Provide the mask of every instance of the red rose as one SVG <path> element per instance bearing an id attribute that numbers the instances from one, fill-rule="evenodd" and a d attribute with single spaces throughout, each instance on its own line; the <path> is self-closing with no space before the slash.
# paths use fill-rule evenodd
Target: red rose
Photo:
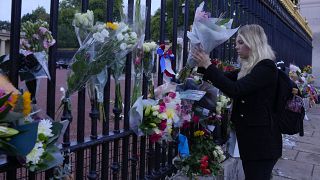
<path id="1" fill-rule="evenodd" d="M 195 114 L 192 118 L 193 122 L 197 124 L 198 122 L 199 124 L 200 117 L 196 115 Z"/>
<path id="2" fill-rule="evenodd" d="M 160 47 L 163 51 L 165 48 L 165 44 L 161 44 Z"/>
<path id="3" fill-rule="evenodd" d="M 211 173 L 210 169 L 201 169 L 202 173 L 202 174 L 206 175 L 211 174 Z"/>
<path id="4" fill-rule="evenodd" d="M 202 162 L 200 166 L 201 169 L 206 169 L 208 166 L 208 161 L 204 161 L 206 162 Z"/>
<path id="5" fill-rule="evenodd" d="M 202 157 L 200 161 L 201 162 L 208 161 L 209 159 L 210 158 L 206 155 Z"/>

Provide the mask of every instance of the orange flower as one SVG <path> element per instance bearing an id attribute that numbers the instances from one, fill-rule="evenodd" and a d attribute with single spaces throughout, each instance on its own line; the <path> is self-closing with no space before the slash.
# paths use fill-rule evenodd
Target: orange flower
<path id="1" fill-rule="evenodd" d="M 18 99 L 18 95 L 16 94 L 11 94 L 11 96 L 7 102 L 12 108 L 14 108 Z"/>
<path id="2" fill-rule="evenodd" d="M 31 110 L 31 96 L 30 92 L 26 91 L 23 93 L 23 112 L 24 116 L 26 116 L 30 114 Z"/>

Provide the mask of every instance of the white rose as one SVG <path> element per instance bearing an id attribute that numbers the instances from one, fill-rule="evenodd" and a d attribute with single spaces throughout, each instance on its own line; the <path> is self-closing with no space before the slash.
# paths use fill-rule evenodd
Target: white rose
<path id="1" fill-rule="evenodd" d="M 133 39 L 137 39 L 137 34 L 135 32 L 131 32 L 130 35 Z"/>
<path id="2" fill-rule="evenodd" d="M 117 36 L 116 36 L 118 41 L 122 41 L 124 39 L 124 35 L 123 37 L 122 33 L 118 33 Z"/>
<path id="3" fill-rule="evenodd" d="M 88 19 L 90 22 L 93 22 L 94 17 L 93 12 L 94 11 L 88 10 L 87 9 Z"/>
<path id="4" fill-rule="evenodd" d="M 121 29 L 121 32 L 125 32 L 129 29 L 127 25 L 123 25 L 125 26 Z"/>
<path id="5" fill-rule="evenodd" d="M 148 45 L 144 45 L 143 48 L 144 51 L 146 52 L 150 52 L 150 47 Z"/>
<path id="6" fill-rule="evenodd" d="M 153 116 L 157 116 L 159 113 L 156 111 L 155 110 L 152 114 Z"/>
<path id="7" fill-rule="evenodd" d="M 87 27 L 89 26 L 89 22 L 87 18 L 83 18 L 83 24 L 86 28 Z"/>
<path id="8" fill-rule="evenodd" d="M 120 48 L 122 50 L 126 50 L 127 46 L 127 44 L 125 43 L 121 43 Z"/>
<path id="9" fill-rule="evenodd" d="M 109 32 L 105 29 L 104 28 L 101 32 L 101 35 L 105 38 L 109 37 Z"/>
<path id="10" fill-rule="evenodd" d="M 124 36 L 125 41 L 128 41 L 130 37 L 128 33 L 127 32 Z"/>

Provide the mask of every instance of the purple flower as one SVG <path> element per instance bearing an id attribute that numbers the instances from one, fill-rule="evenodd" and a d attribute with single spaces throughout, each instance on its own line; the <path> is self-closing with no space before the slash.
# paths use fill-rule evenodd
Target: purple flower
<path id="1" fill-rule="evenodd" d="M 39 31 L 43 36 L 48 30 L 48 29 L 44 27 L 40 27 L 39 30 Z"/>

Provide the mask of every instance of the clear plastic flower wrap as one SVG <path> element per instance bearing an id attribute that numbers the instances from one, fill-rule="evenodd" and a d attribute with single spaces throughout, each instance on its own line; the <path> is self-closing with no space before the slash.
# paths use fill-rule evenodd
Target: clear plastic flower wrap
<path id="1" fill-rule="evenodd" d="M 239 28 L 231 29 L 233 19 L 213 18 L 210 17 L 210 13 L 203 11 L 204 5 L 203 1 L 196 10 L 194 21 L 192 27 L 192 31 L 187 31 L 187 35 L 190 41 L 191 46 L 190 48 L 191 52 L 195 47 L 202 48 L 205 52 L 209 54 L 214 48 L 228 40 Z M 179 80 L 184 81 L 189 75 L 191 68 L 197 66 L 196 60 L 192 59 L 192 55 L 190 52 L 189 54 L 186 66 L 179 72 Z"/>
<path id="2" fill-rule="evenodd" d="M 137 41 L 137 37 L 136 33 L 131 30 L 127 24 L 121 22 L 119 23 L 111 23 L 99 24 L 95 25 L 95 31 L 90 33 L 86 39 L 83 44 L 75 54 L 72 60 L 71 67 L 71 71 L 68 77 L 67 82 L 68 88 L 66 94 L 68 96 L 79 90 L 86 85 L 86 84 L 91 77 L 100 73 L 107 67 L 111 67 L 115 64 L 122 63 L 117 60 L 125 59 L 124 58 L 135 46 Z M 118 72 L 122 69 L 114 68 L 114 71 Z"/>

